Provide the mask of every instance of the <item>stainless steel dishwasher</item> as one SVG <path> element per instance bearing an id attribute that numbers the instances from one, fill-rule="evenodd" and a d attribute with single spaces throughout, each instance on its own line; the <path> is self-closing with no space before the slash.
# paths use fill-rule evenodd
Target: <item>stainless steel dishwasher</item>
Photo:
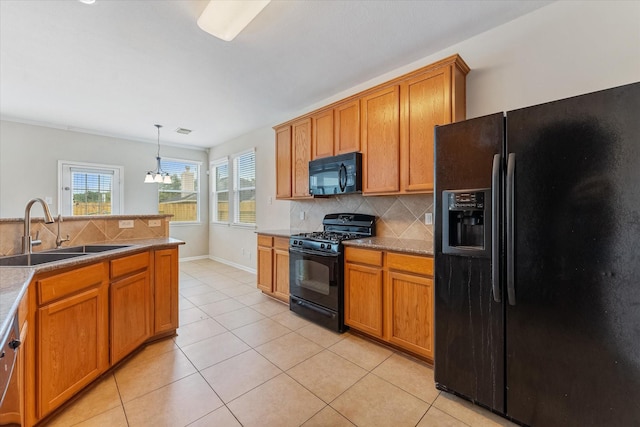
<path id="1" fill-rule="evenodd" d="M 20 392 L 20 382 L 18 378 L 18 371 L 17 367 L 19 347 L 21 343 L 19 339 L 19 327 L 17 314 L 15 315 L 10 326 L 0 342 L 0 427 L 17 427 L 22 426 L 21 403 Z"/>

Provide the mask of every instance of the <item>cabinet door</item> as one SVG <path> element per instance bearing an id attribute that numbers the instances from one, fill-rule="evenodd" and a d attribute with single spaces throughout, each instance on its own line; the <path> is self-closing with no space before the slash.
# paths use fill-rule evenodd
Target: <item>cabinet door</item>
<path id="1" fill-rule="evenodd" d="M 161 333 L 173 331 L 178 328 L 179 324 L 178 313 L 179 277 L 178 248 L 158 250 L 154 252 L 154 260 L 153 313 L 153 334 L 156 335 Z"/>
<path id="2" fill-rule="evenodd" d="M 115 364 L 147 340 L 150 336 L 150 310 L 151 290 L 149 272 L 147 270 L 110 284 L 110 315 L 111 331 L 110 349 L 111 365 Z"/>
<path id="3" fill-rule="evenodd" d="M 336 106 L 334 110 L 335 130 L 335 155 L 360 151 L 360 100 L 355 100 Z"/>
<path id="4" fill-rule="evenodd" d="M 385 339 L 415 353 L 423 355 L 433 360 L 433 280 L 425 277 L 390 271 L 387 276 L 385 287 Z"/>
<path id="5" fill-rule="evenodd" d="M 312 124 L 313 136 L 312 141 L 313 155 L 313 159 L 333 156 L 334 152 L 334 113 L 332 108 L 313 115 L 312 118 Z"/>
<path id="6" fill-rule="evenodd" d="M 258 246 L 257 253 L 258 258 L 257 261 L 258 265 L 257 282 L 257 287 L 262 291 L 271 293 L 273 290 L 273 251 L 272 247 Z"/>
<path id="7" fill-rule="evenodd" d="M 292 130 L 293 169 L 292 188 L 292 197 L 297 198 L 309 197 L 309 181 L 308 164 L 311 159 L 311 118 L 305 118 L 292 124 L 291 128 Z"/>
<path id="8" fill-rule="evenodd" d="M 373 194 L 395 192 L 400 191 L 400 156 L 399 86 L 395 85 L 368 95 L 361 100 L 362 122 L 361 132 L 362 138 L 363 168 L 363 193 Z"/>
<path id="9" fill-rule="evenodd" d="M 377 268 L 348 263 L 345 263 L 345 285 L 344 294 L 345 324 L 367 333 L 381 338 L 383 334 L 383 273 L 381 269 Z"/>
<path id="10" fill-rule="evenodd" d="M 291 127 L 287 125 L 276 129 L 276 198 L 290 198 L 292 194 L 292 187 L 291 183 L 292 171 L 291 129 Z"/>
<path id="11" fill-rule="evenodd" d="M 288 250 L 278 249 L 274 249 L 274 290 L 275 296 L 284 301 L 289 301 L 289 255 Z"/>
<path id="12" fill-rule="evenodd" d="M 401 158 L 402 190 L 409 192 L 433 192 L 434 176 L 434 126 L 451 123 L 451 101 L 450 97 L 451 77 L 451 67 L 443 67 L 435 71 L 416 77 L 405 82 L 401 85 L 402 107 L 402 124 L 403 128 L 401 146 Z"/>
<path id="13" fill-rule="evenodd" d="M 98 286 L 37 309 L 37 380 L 38 418 L 43 417 L 62 404 L 105 371 L 108 366 L 108 288 L 106 281 Z"/>

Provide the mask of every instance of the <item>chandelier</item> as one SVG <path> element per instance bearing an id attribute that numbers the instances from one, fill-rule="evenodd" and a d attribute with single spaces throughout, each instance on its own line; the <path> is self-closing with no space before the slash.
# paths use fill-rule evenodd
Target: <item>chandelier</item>
<path id="1" fill-rule="evenodd" d="M 158 145 L 156 161 L 157 159 L 157 168 L 153 171 L 148 171 L 145 178 L 144 183 L 158 183 L 171 184 L 172 181 L 169 173 L 162 170 L 161 168 L 160 145 L 160 129 L 162 125 L 157 124 L 153 125 L 157 128 L 157 143 Z"/>

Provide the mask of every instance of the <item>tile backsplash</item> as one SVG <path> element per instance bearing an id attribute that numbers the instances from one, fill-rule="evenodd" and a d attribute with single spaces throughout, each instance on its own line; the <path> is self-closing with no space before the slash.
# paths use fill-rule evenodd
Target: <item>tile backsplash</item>
<path id="1" fill-rule="evenodd" d="M 322 230 L 322 218 L 329 213 L 360 213 L 373 215 L 377 216 L 376 229 L 376 235 L 382 237 L 402 238 L 423 240 L 433 242 L 433 225 L 425 225 L 425 213 L 433 213 L 433 194 L 427 194 L 390 196 L 363 196 L 359 193 L 325 198 L 316 198 L 308 200 L 293 201 L 290 206 L 290 226 L 292 230 L 311 231 Z M 302 219 L 302 212 L 304 212 L 304 219 Z"/>
<path id="2" fill-rule="evenodd" d="M 70 240 L 62 246 L 73 246 L 94 243 L 107 243 L 122 240 L 169 237 L 169 220 L 172 215 L 119 215 L 117 216 L 95 216 L 64 217 L 60 227 L 60 232 L 62 239 L 69 235 Z M 22 219 L 0 219 L 0 256 L 17 254 L 21 252 L 21 242 L 24 224 Z M 39 231 L 39 238 L 43 244 L 33 247 L 34 252 L 55 248 L 58 227 L 57 218 L 54 224 L 45 224 L 42 218 L 33 218 L 31 222 L 31 235 L 35 236 Z M 119 220 L 128 220 L 133 221 L 133 228 L 119 228 Z M 160 226 L 149 226 L 149 220 L 160 220 Z"/>

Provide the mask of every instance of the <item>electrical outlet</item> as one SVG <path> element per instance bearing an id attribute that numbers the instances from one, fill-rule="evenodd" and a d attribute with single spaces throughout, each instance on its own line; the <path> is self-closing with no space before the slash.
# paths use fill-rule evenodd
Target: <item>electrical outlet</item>
<path id="1" fill-rule="evenodd" d="M 148 226 L 151 227 L 157 227 L 161 226 L 161 220 L 157 219 L 153 219 L 155 220 L 149 220 L 148 222 Z"/>
<path id="2" fill-rule="evenodd" d="M 424 220 L 426 225 L 432 225 L 433 223 L 433 214 L 429 212 L 427 213 L 425 213 L 425 217 Z"/>
<path id="3" fill-rule="evenodd" d="M 273 201 L 273 199 L 270 195 L 268 198 L 268 204 L 271 205 L 272 205 Z"/>
<path id="4" fill-rule="evenodd" d="M 305 211 L 301 211 L 299 216 L 300 220 L 305 220 L 306 214 L 306 212 Z"/>
<path id="5" fill-rule="evenodd" d="M 49 205 L 51 205 L 53 202 L 53 200 L 51 196 L 46 196 L 45 199 L 45 203 Z"/>
<path id="6" fill-rule="evenodd" d="M 119 228 L 134 228 L 134 220 L 118 220 Z"/>

